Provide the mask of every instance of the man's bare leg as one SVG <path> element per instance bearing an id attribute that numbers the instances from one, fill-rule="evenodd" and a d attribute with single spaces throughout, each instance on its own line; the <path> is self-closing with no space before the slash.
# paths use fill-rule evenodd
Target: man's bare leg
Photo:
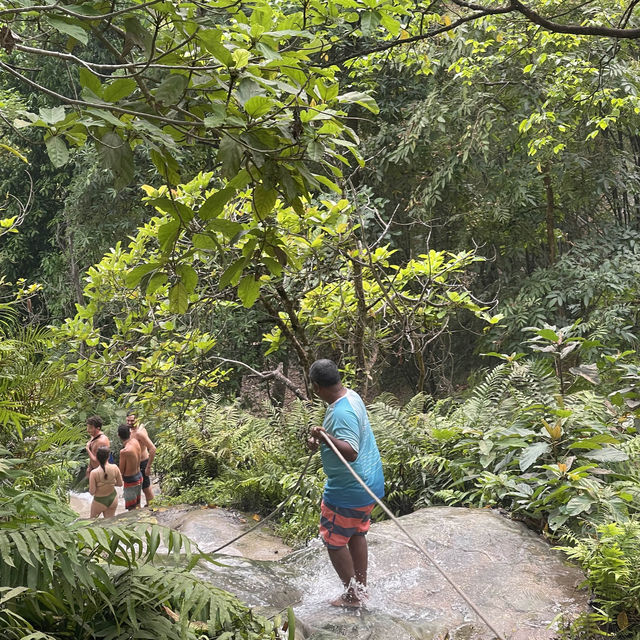
<path id="1" fill-rule="evenodd" d="M 348 588 L 351 581 L 355 576 L 355 573 L 351 554 L 347 546 L 334 549 L 328 549 L 330 559 L 335 570 L 345 587 Z"/>
<path id="2" fill-rule="evenodd" d="M 345 593 L 330 603 L 335 606 L 352 607 L 356 608 L 362 606 L 361 595 L 358 591 L 358 583 L 366 586 L 367 560 L 367 546 L 365 536 L 352 536 L 347 547 L 341 547 L 337 549 L 328 549 L 330 559 L 345 588 Z M 360 537 L 364 540 L 355 540 Z"/>
<path id="3" fill-rule="evenodd" d="M 144 506 L 149 506 L 149 504 L 154 498 L 154 496 L 153 491 L 151 486 L 144 488 L 143 491 L 146 501 L 146 505 Z"/>
<path id="4" fill-rule="evenodd" d="M 366 537 L 365 535 L 355 535 L 350 538 L 348 546 L 351 557 L 354 570 L 354 574 L 356 581 L 366 588 L 367 580 L 368 558 L 368 547 Z"/>

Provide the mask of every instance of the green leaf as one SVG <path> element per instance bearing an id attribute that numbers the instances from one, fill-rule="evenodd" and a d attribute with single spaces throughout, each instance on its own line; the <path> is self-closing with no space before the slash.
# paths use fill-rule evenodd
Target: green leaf
<path id="1" fill-rule="evenodd" d="M 199 213 L 200 218 L 204 220 L 209 220 L 218 216 L 219 216 L 227 202 L 235 195 L 236 191 L 234 188 L 226 187 L 209 196 L 200 208 Z"/>
<path id="2" fill-rule="evenodd" d="M 296 621 L 294 612 L 292 607 L 288 607 L 287 611 L 288 629 L 288 640 L 295 640 L 296 635 L 295 633 L 296 625 Z"/>
<path id="3" fill-rule="evenodd" d="M 180 167 L 175 158 L 164 149 L 162 153 L 153 149 L 150 152 L 150 157 L 154 165 L 158 170 L 161 176 L 170 183 L 174 184 L 178 184 L 181 182 Z"/>
<path id="4" fill-rule="evenodd" d="M 535 333 L 546 340 L 556 343 L 559 343 L 560 338 L 553 330 L 549 329 L 538 329 Z"/>
<path id="5" fill-rule="evenodd" d="M 520 457 L 519 464 L 520 468 L 523 472 L 527 469 L 541 456 L 550 450 L 550 445 L 547 443 L 539 442 L 531 445 L 526 449 L 523 452 Z"/>
<path id="6" fill-rule="evenodd" d="M 224 176 L 230 179 L 234 177 L 239 171 L 241 162 L 244 152 L 244 146 L 239 143 L 227 134 L 222 136 L 218 150 L 217 159 L 222 165 L 222 171 Z"/>
<path id="7" fill-rule="evenodd" d="M 218 288 L 221 290 L 229 284 L 237 284 L 246 262 L 245 258 L 240 258 L 231 264 L 224 272 L 220 278 Z"/>
<path id="8" fill-rule="evenodd" d="M 112 172 L 114 176 L 116 188 L 122 188 L 128 185 L 134 177 L 134 164 L 132 151 L 128 143 L 123 140 L 115 131 L 108 131 L 103 136 L 98 149 L 100 155 L 106 165 Z"/>
<path id="9" fill-rule="evenodd" d="M 189 294 L 194 292 L 198 282 L 198 276 L 196 272 L 191 265 L 181 264 L 175 269 L 185 287 L 186 290 Z"/>
<path id="10" fill-rule="evenodd" d="M 162 212 L 170 215 L 180 221 L 184 225 L 192 220 L 194 216 L 193 211 L 185 204 L 167 197 L 161 197 L 152 200 L 147 203 L 157 208 Z"/>
<path id="11" fill-rule="evenodd" d="M 101 97 L 102 90 L 102 86 L 99 78 L 86 68 L 81 67 L 79 71 L 79 80 L 81 86 L 90 90 L 94 94 L 98 97 Z"/>
<path id="12" fill-rule="evenodd" d="M 222 43 L 223 34 L 221 29 L 205 29 L 198 32 L 198 37 L 206 49 L 210 53 L 220 62 L 227 67 L 230 67 L 233 61 L 231 53 Z"/>
<path id="13" fill-rule="evenodd" d="M 585 455 L 586 458 L 602 462 L 618 462 L 628 460 L 629 456 L 624 451 L 611 447 L 605 447 L 598 450 L 592 451 Z"/>
<path id="14" fill-rule="evenodd" d="M 361 28 L 363 35 L 368 36 L 373 32 L 380 22 L 380 16 L 379 12 L 375 11 L 368 11 L 363 13 L 361 17 Z"/>
<path id="15" fill-rule="evenodd" d="M 125 283 L 128 288 L 135 288 L 140 282 L 143 277 L 158 267 L 158 263 L 150 263 L 146 264 L 138 265 L 128 272 L 125 278 Z"/>
<path id="16" fill-rule="evenodd" d="M 147 55 L 150 53 L 153 39 L 152 34 L 143 27 L 138 18 L 129 15 L 124 21 L 124 25 L 126 30 L 125 37 L 125 41 L 128 45 L 130 43 L 138 46 L 144 50 Z"/>
<path id="17" fill-rule="evenodd" d="M 215 218 L 207 223 L 207 229 L 209 230 L 221 232 L 226 238 L 230 239 L 244 229 L 243 224 L 222 218 Z"/>
<path id="18" fill-rule="evenodd" d="M 158 241 L 163 254 L 174 247 L 173 246 L 178 237 L 180 230 L 180 223 L 174 219 L 161 225 L 158 229 Z"/>
<path id="19" fill-rule="evenodd" d="M 116 127 L 121 128 L 125 124 L 109 111 L 106 109 L 101 109 L 97 108 L 87 108 L 86 112 L 96 117 L 100 120 L 103 120 Z"/>
<path id="20" fill-rule="evenodd" d="M 50 125 L 55 124 L 64 120 L 66 115 L 65 113 L 65 109 L 62 105 L 58 107 L 50 108 L 43 108 L 39 109 L 39 114 L 41 119 L 46 123 Z"/>
<path id="21" fill-rule="evenodd" d="M 178 74 L 171 74 L 164 80 L 156 90 L 154 95 L 155 99 L 166 105 L 173 105 L 177 103 L 182 96 L 188 84 L 188 80 L 185 76 Z"/>
<path id="22" fill-rule="evenodd" d="M 579 515 L 579 514 L 589 510 L 593 502 L 588 496 L 582 495 L 571 498 L 565 506 L 565 511 L 568 515 L 573 516 Z"/>
<path id="23" fill-rule="evenodd" d="M 584 439 L 575 441 L 569 445 L 569 449 L 600 449 L 603 444 L 618 444 L 620 441 L 610 434 L 600 434 Z"/>
<path id="24" fill-rule="evenodd" d="M 338 102 L 354 103 L 363 107 L 375 114 L 379 113 L 380 110 L 375 100 L 367 94 L 360 92 L 349 92 L 338 96 Z"/>
<path id="25" fill-rule="evenodd" d="M 48 155 L 54 167 L 58 168 L 64 166 L 67 162 L 69 158 L 69 152 L 65 143 L 61 136 L 52 136 L 45 140 Z"/>
<path id="26" fill-rule="evenodd" d="M 244 106 L 245 111 L 253 118 L 258 118 L 268 113 L 275 103 L 272 99 L 262 96 L 253 96 L 247 100 Z"/>
<path id="27" fill-rule="evenodd" d="M 59 32 L 71 36 L 83 44 L 86 45 L 88 41 L 88 35 L 84 28 L 77 23 L 68 22 L 61 18 L 47 16 L 46 21 L 55 29 Z"/>
<path id="28" fill-rule="evenodd" d="M 129 96 L 137 88 L 137 84 L 135 80 L 131 78 L 119 78 L 105 87 L 102 96 L 107 102 L 117 102 L 123 98 Z"/>
<path id="29" fill-rule="evenodd" d="M 273 211 L 277 197 L 277 191 L 274 189 L 265 187 L 265 185 L 261 183 L 256 186 L 253 191 L 253 207 L 259 219 L 263 219 L 271 214 Z"/>
<path id="30" fill-rule="evenodd" d="M 216 244 L 213 238 L 208 235 L 204 234 L 194 234 L 192 239 L 193 245 L 195 248 L 203 250 L 216 250 Z"/>
<path id="31" fill-rule="evenodd" d="M 186 288 L 182 282 L 179 282 L 170 289 L 169 294 L 170 310 L 176 313 L 180 313 L 181 314 L 186 312 L 188 308 L 188 296 Z"/>
<path id="32" fill-rule="evenodd" d="M 158 272 L 153 274 L 147 283 L 146 292 L 147 295 L 151 295 L 154 293 L 167 282 L 168 278 L 167 274 L 163 272 Z"/>
<path id="33" fill-rule="evenodd" d="M 206 116 L 204 119 L 204 124 L 206 128 L 215 128 L 220 126 L 224 124 L 227 117 L 227 113 L 225 105 L 221 103 L 218 103 L 211 105 L 210 110 L 211 115 Z"/>
<path id="34" fill-rule="evenodd" d="M 271 258 L 264 256 L 262 260 L 272 274 L 279 277 L 282 273 L 283 269 L 279 262 Z"/>
<path id="35" fill-rule="evenodd" d="M 249 51 L 239 48 L 233 51 L 231 55 L 232 58 L 235 63 L 235 67 L 238 69 L 246 67 L 249 61 L 250 55 Z"/>
<path id="36" fill-rule="evenodd" d="M 253 275 L 246 275 L 240 281 L 238 287 L 238 295 L 245 308 L 251 308 L 259 296 L 260 290 L 260 283 L 255 279 Z"/>

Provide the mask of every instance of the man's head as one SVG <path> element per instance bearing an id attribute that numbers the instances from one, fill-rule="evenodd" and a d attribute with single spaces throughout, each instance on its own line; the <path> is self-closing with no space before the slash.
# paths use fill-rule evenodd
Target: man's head
<path id="1" fill-rule="evenodd" d="M 120 424 L 118 428 L 118 435 L 122 442 L 126 442 L 130 437 L 130 429 L 128 425 L 129 424 Z"/>
<path id="2" fill-rule="evenodd" d="M 135 428 L 137 425 L 137 420 L 136 416 L 135 411 L 129 411 L 127 415 L 126 420 L 127 425 L 131 428 Z"/>
<path id="3" fill-rule="evenodd" d="M 97 436 L 101 431 L 103 424 L 102 419 L 97 415 L 87 418 L 86 423 L 87 433 L 92 437 Z"/>
<path id="4" fill-rule="evenodd" d="M 309 376 L 314 390 L 324 401 L 327 392 L 331 393 L 341 386 L 341 380 L 339 371 L 337 366 L 332 360 L 326 359 L 319 359 L 312 364 L 309 371 Z"/>

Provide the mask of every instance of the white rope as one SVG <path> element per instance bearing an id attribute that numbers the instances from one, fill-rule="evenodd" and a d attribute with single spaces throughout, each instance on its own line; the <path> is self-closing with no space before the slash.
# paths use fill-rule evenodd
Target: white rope
<path id="1" fill-rule="evenodd" d="M 368 487 L 338 450 L 325 432 L 320 432 L 326 442 L 344 465 L 348 468 L 350 472 L 359 483 L 399 528 L 411 541 L 420 552 L 424 555 L 440 574 L 472 609 L 484 623 L 495 635 L 500 640 L 505 640 L 504 636 L 497 631 L 460 587 L 444 572 L 426 550 L 421 543 L 414 538 L 403 526 L 394 515 L 386 506 Z"/>

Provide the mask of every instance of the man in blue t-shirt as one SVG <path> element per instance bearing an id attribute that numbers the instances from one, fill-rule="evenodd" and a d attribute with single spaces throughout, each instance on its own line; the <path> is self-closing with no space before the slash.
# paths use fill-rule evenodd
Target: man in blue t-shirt
<path id="1" fill-rule="evenodd" d="M 330 602 L 333 606 L 360 607 L 366 595 L 368 552 L 366 536 L 370 523 L 370 514 L 376 502 L 354 477 L 325 441 L 326 436 L 378 499 L 384 497 L 384 480 L 380 456 L 363 401 L 358 394 L 342 385 L 337 365 L 332 360 L 322 359 L 314 362 L 310 368 L 309 375 L 314 391 L 328 406 L 322 427 L 313 427 L 308 445 L 314 450 L 320 444 L 323 468 L 327 476 L 321 508 L 320 532 L 333 566 L 344 585 L 345 591 L 340 597 Z"/>

